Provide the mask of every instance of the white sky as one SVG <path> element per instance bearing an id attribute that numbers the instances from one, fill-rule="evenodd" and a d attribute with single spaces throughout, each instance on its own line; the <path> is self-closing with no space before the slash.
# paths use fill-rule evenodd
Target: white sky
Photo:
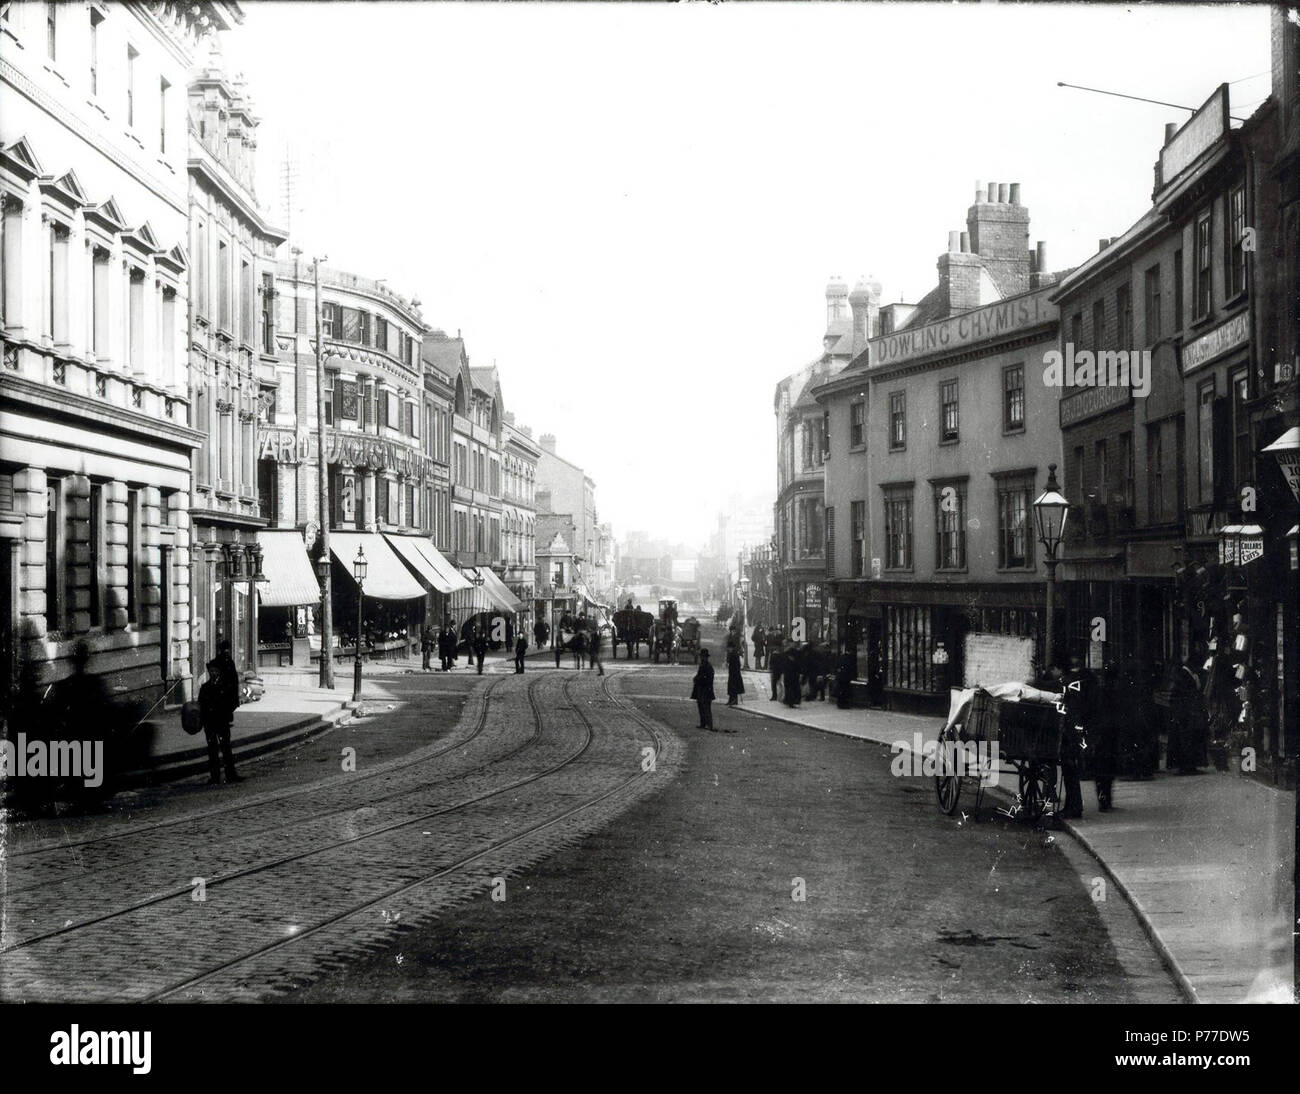
<path id="1" fill-rule="evenodd" d="M 962 228 L 977 180 L 1021 183 L 1033 241 L 1047 240 L 1052 269 L 1073 266 L 1095 251 L 1097 238 L 1118 235 L 1147 207 L 1164 121 L 1185 121 L 1187 112 L 1056 87 L 1058 79 L 1198 107 L 1220 81 L 1232 81 L 1232 111 L 1246 117 L 1269 92 L 1268 14 L 1264 7 L 817 4 L 557 5 L 245 3 L 247 22 L 226 44 L 227 65 L 247 73 L 268 161 L 287 139 L 303 165 L 294 233 L 306 252 L 421 298 L 427 321 L 464 335 L 474 365 L 499 364 L 506 407 L 596 479 L 598 511 L 620 538 L 630 529 L 703 544 L 726 496 L 775 493 L 774 383 L 820 353 L 827 278 L 874 273 L 887 300 L 916 300 L 930 288 L 950 229 Z M 281 186 L 267 164 L 258 183 L 261 203 L 276 211 Z"/>

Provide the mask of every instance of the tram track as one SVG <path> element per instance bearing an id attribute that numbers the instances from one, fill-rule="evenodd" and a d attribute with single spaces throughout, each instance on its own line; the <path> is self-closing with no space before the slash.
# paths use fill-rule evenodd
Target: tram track
<path id="1" fill-rule="evenodd" d="M 239 831 L 237 839 L 253 839 L 354 813 L 360 808 L 369 808 L 428 792 L 435 782 L 402 787 L 383 794 L 366 798 L 360 805 L 355 801 L 293 817 L 249 831 Z M 482 704 L 472 732 L 465 738 L 411 759 L 390 763 L 384 769 L 368 772 L 365 778 L 399 777 L 452 752 L 465 749 L 482 733 L 487 721 L 489 693 L 501 685 L 497 680 L 482 693 Z M 99 874 L 121 872 L 142 863 L 156 863 L 157 855 L 151 852 L 95 869 L 69 869 L 68 873 L 19 886 L 9 885 L 9 897 L 63 884 L 81 884 Z M 313 791 L 331 792 L 345 788 L 351 791 L 357 787 L 357 775 L 331 777 L 305 789 L 266 796 L 258 800 L 191 818 L 195 823 L 210 817 L 281 804 Z M 541 722 L 534 718 L 533 731 L 528 738 L 513 747 L 456 772 L 438 772 L 436 783 L 447 783 L 454 779 L 466 779 L 513 758 L 538 742 Z M 147 826 L 136 832 L 119 834 L 88 842 L 130 838 L 154 830 Z M 177 818 L 154 827 L 172 827 L 183 822 L 184 818 Z M 527 684 L 530 696 L 541 676 Z"/>
<path id="2" fill-rule="evenodd" d="M 568 823 L 620 794 L 645 776 L 638 762 L 632 775 L 542 820 L 490 839 L 485 846 L 469 847 L 452 860 L 419 877 L 388 886 L 382 892 L 348 904 L 287 938 L 275 938 L 150 992 L 145 999 L 173 998 L 262 957 L 317 937 L 334 926 L 372 912 L 387 902 L 415 894 L 420 888 L 461 873 L 503 851 L 551 838 Z M 547 714 L 572 709 L 583 729 L 577 748 L 569 748 L 559 760 L 525 776 L 431 810 L 293 854 L 281 856 L 206 880 L 208 890 L 303 868 L 329 870 L 328 856 L 341 850 L 370 842 L 382 850 L 384 837 L 400 841 L 389 854 L 400 858 L 412 849 L 399 846 L 404 833 L 440 817 L 471 812 L 475 806 L 549 780 L 578 764 L 592 747 L 597 733 L 593 719 L 570 690 L 575 678 L 566 678 L 561 685 L 561 702 Z M 17 951 L 26 951 L 34 958 L 43 944 L 57 946 L 60 940 L 191 896 L 190 886 L 180 886 L 20 941 L 0 951 L 0 957 L 8 958 Z M 638 727 L 653 742 L 656 755 L 663 754 L 665 741 L 658 726 L 610 691 L 609 677 L 600 681 L 600 696 L 624 718 Z M 539 706 L 536 691 L 548 677 L 540 677 L 525 690 L 535 727 L 529 741 L 545 735 L 547 716 Z M 614 741 L 613 726 L 603 725 L 609 745 Z M 606 779 L 599 766 L 614 761 L 598 758 L 595 771 Z M 521 799 L 511 799 L 510 807 L 519 812 Z M 575 792 L 563 789 L 555 791 L 561 799 Z M 486 722 L 486 702 L 480 718 Z"/>
<path id="3" fill-rule="evenodd" d="M 473 731 L 462 739 L 450 741 L 430 752 L 388 761 L 371 769 L 346 776 L 338 775 L 286 790 L 264 792 L 227 805 L 206 808 L 167 819 L 129 826 L 123 830 L 75 841 L 46 841 L 37 846 L 7 851 L 7 857 L 12 860 L 43 854 L 49 854 L 137 836 L 165 829 L 258 808 L 347 784 L 355 785 L 357 781 L 378 778 L 439 757 L 466 746 L 480 735 L 486 723 L 492 693 L 502 684 L 505 678 L 494 680 L 476 696 L 471 692 L 467 698 L 481 698 L 481 707 Z"/>

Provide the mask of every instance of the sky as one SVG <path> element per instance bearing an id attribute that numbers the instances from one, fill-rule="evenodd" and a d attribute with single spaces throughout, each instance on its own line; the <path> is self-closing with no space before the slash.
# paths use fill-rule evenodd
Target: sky
<path id="1" fill-rule="evenodd" d="M 887 301 L 918 299 L 935 284 L 935 263 L 974 198 L 976 181 L 1020 182 L 1033 242 L 1046 240 L 1052 269 L 1074 267 L 1146 210 L 1165 121 L 1186 121 L 1187 111 L 1058 87 L 1059 80 L 1198 107 L 1222 81 L 1230 81 L 1232 113 L 1247 117 L 1269 93 L 1268 13 L 1263 6 L 1072 5 L 271 3 L 245 1 L 246 24 L 226 38 L 225 64 L 244 73 L 262 121 L 258 199 L 271 214 L 284 208 L 283 149 L 295 159 L 290 229 L 305 252 L 419 298 L 429 324 L 463 334 L 474 366 L 498 365 L 506 408 L 594 478 L 598 513 L 620 538 L 630 530 L 703 545 L 727 497 L 776 495 L 775 383 L 821 353 L 827 280 L 874 275 Z"/>

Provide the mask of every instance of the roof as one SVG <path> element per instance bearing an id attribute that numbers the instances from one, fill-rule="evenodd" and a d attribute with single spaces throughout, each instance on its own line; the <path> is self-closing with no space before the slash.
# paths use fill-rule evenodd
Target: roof
<path id="1" fill-rule="evenodd" d="M 498 383 L 497 372 L 495 365 L 485 367 L 470 367 L 470 373 L 471 381 L 475 389 L 490 395 L 494 394 Z"/>
<path id="2" fill-rule="evenodd" d="M 462 338 L 449 338 L 444 335 L 440 337 L 431 334 L 422 339 L 421 358 L 446 374 L 453 377 L 457 374 L 464 359 L 464 343 Z"/>

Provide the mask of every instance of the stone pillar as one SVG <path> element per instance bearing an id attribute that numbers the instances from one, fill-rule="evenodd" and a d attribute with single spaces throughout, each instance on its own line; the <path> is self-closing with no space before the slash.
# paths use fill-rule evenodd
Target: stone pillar
<path id="1" fill-rule="evenodd" d="M 91 486 L 89 478 L 83 475 L 72 475 L 65 480 L 67 576 L 66 587 L 68 624 L 72 633 L 83 633 L 91 627 L 91 598 L 94 594 L 95 577 L 91 569 L 91 547 L 90 540 L 91 518 Z"/>
<path id="2" fill-rule="evenodd" d="M 139 593 L 140 599 L 138 622 L 140 629 L 160 627 L 161 622 L 162 584 L 159 525 L 160 513 L 160 492 L 156 486 L 147 486 L 140 489 L 140 559 L 136 562 L 139 569 Z"/>
<path id="3" fill-rule="evenodd" d="M 183 702 L 192 697 L 192 677 L 189 671 L 190 651 L 190 630 L 192 618 L 190 573 L 191 569 L 189 493 L 181 491 L 173 494 L 170 500 L 172 518 L 177 529 L 172 554 L 172 571 L 173 669 L 183 680 L 173 695 L 173 700 Z"/>
<path id="4" fill-rule="evenodd" d="M 19 601 L 20 625 L 18 639 L 23 642 L 21 656 L 33 657 L 41 639 L 46 636 L 46 584 L 45 561 L 47 476 L 43 469 L 29 467 L 14 473 L 15 508 L 23 515 L 23 542 L 19 560 Z M 43 659 L 43 648 L 38 655 Z"/>
<path id="5" fill-rule="evenodd" d="M 128 589 L 129 572 L 127 523 L 128 519 L 127 486 L 121 480 L 104 484 L 105 585 L 104 625 L 107 630 L 123 630 L 128 624 Z"/>

